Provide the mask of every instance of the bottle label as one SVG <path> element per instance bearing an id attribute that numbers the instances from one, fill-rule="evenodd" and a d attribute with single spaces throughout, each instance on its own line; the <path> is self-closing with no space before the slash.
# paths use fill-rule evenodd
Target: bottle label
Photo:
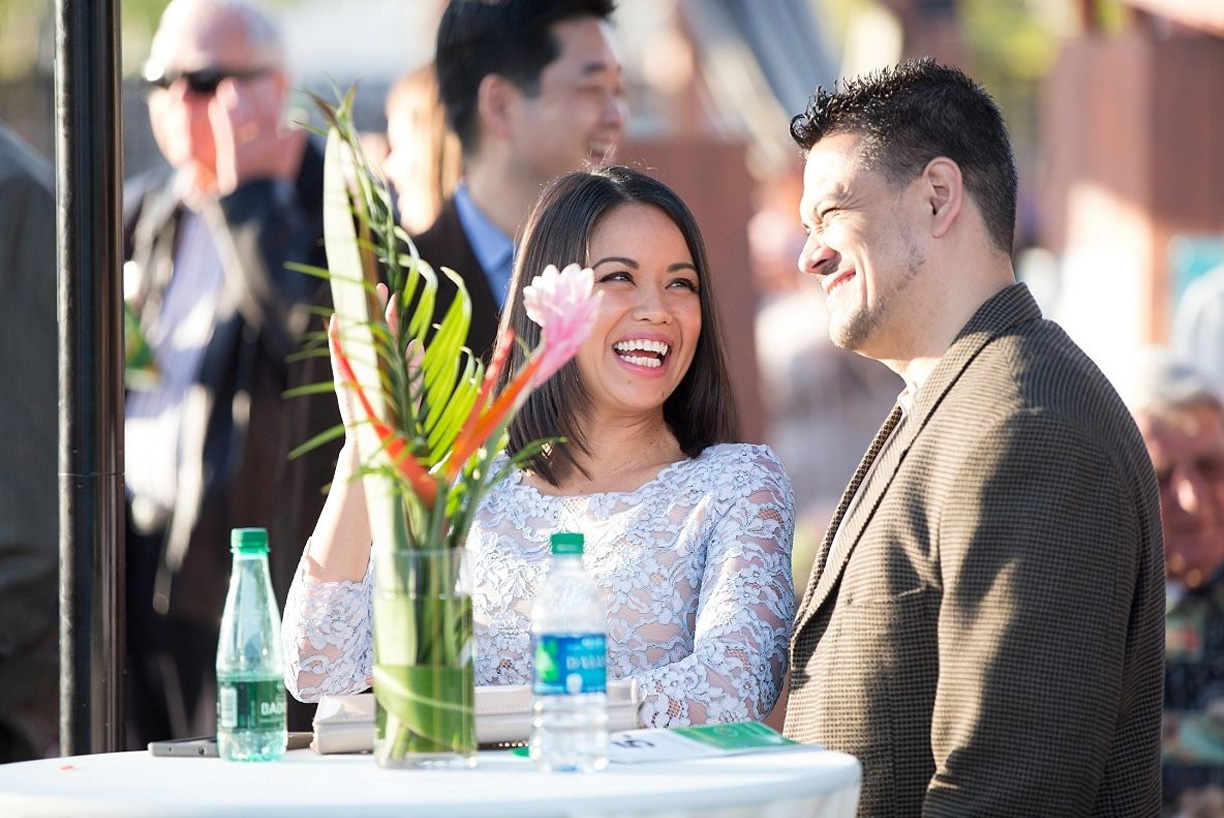
<path id="1" fill-rule="evenodd" d="M 246 681 L 218 680 L 218 723 L 221 730 L 285 730 L 286 706 L 284 689 L 281 679 Z"/>
<path id="2" fill-rule="evenodd" d="M 533 636 L 534 674 L 533 692 L 538 695 L 554 695 L 604 693 L 606 689 L 606 638 L 602 633 L 560 635 L 542 634 Z"/>

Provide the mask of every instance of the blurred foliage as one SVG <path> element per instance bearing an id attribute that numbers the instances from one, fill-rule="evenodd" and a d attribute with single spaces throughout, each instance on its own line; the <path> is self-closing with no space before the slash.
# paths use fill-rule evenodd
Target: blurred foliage
<path id="1" fill-rule="evenodd" d="M 1006 81 L 1030 82 L 1044 78 L 1052 68 L 1064 39 L 1080 33 L 1083 22 L 1076 4 L 1062 0 L 957 0 L 958 15 L 977 68 Z M 1087 12 L 1091 19 L 1090 27 L 1109 35 L 1119 33 L 1123 27 L 1124 14 L 1120 0 L 1092 0 Z"/>
<path id="2" fill-rule="evenodd" d="M 0 0 L 0 80 L 7 80 L 29 73 L 39 60 L 39 50 L 45 40 L 49 47 L 50 40 L 41 36 L 43 21 L 49 20 L 53 5 L 52 0 Z"/>
<path id="3" fill-rule="evenodd" d="M 1063 40 L 1080 33 L 1079 0 L 953 0 L 952 5 L 962 30 L 973 63 L 965 68 L 1004 81 L 1030 82 L 1041 79 L 1049 72 Z M 821 11 L 833 33 L 833 43 L 843 42 L 852 20 L 863 12 L 877 7 L 892 8 L 924 5 L 920 0 L 811 0 Z M 1097 31 L 1115 35 L 1123 29 L 1124 13 L 1122 0 L 1089 0 L 1090 15 Z"/>
<path id="4" fill-rule="evenodd" d="M 1052 30 L 1050 22 L 1032 11 L 1034 4 L 1025 0 L 960 0 L 958 10 L 968 44 L 979 72 L 986 73 L 1021 81 L 1032 81 L 1044 77 L 1049 71 L 1058 52 L 1059 44 L 1058 31 Z"/>

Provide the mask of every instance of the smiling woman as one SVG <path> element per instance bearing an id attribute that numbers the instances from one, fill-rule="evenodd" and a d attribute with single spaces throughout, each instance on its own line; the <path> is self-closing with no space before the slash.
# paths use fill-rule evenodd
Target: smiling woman
<path id="1" fill-rule="evenodd" d="M 579 355 L 530 398 L 509 431 L 512 451 L 539 437 L 564 436 L 570 444 L 541 453 L 531 463 L 533 473 L 555 491 L 606 490 L 610 471 L 600 466 L 591 431 L 610 432 L 610 421 L 624 430 L 619 441 L 608 441 L 619 473 L 630 460 L 640 460 L 639 475 L 685 456 L 695 457 L 710 445 L 734 440 L 738 432 L 702 235 L 691 213 L 675 193 L 658 181 L 628 168 L 612 167 L 597 172 L 579 172 L 561 178 L 545 192 L 528 225 L 520 253 L 519 269 L 527 272 L 547 258 L 579 258 L 592 267 L 601 301 L 595 331 Z M 504 324 L 530 344 L 539 332 L 518 308 L 525 273 L 516 275 Z M 667 349 L 653 354 L 641 354 L 662 344 Z"/>
<path id="2" fill-rule="evenodd" d="M 602 219 L 592 236 L 590 249 L 597 290 L 603 294 L 594 332 L 607 342 L 602 346 L 591 345 L 578 359 L 579 376 L 590 392 L 592 415 L 658 410 L 687 372 L 701 331 L 700 288 L 697 271 L 680 230 L 663 211 L 649 204 L 621 204 Z M 617 366 L 610 370 L 606 365 L 610 362 Z"/>
<path id="3" fill-rule="evenodd" d="M 786 667 L 788 638 L 794 603 L 790 564 L 794 504 L 789 479 L 767 447 L 734 443 L 735 421 L 701 236 L 687 207 L 664 184 L 625 167 L 562 176 L 547 189 L 528 222 L 516 264 L 503 330 L 519 338 L 503 375 L 508 383 L 527 362 L 522 353 L 540 341 L 529 282 L 546 265 L 576 262 L 592 269 L 597 302 L 594 328 L 571 361 L 533 392 L 510 426 L 509 456 L 540 438 L 555 440 L 492 488 L 480 504 L 466 543 L 474 569 L 473 603 L 478 685 L 523 684 L 532 679 L 529 618 L 534 596 L 549 565 L 549 537 L 559 530 L 585 533 L 584 564 L 602 590 L 607 604 L 609 679 L 634 679 L 644 695 L 640 721 L 653 727 L 764 718 L 776 701 Z M 366 688 L 370 672 L 370 537 L 360 482 L 353 482 L 343 457 L 325 510 L 306 549 L 286 610 L 284 633 L 289 689 L 304 700 Z"/>

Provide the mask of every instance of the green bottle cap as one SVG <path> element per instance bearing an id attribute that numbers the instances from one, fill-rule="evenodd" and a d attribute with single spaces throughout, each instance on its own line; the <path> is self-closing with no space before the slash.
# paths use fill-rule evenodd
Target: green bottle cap
<path id="1" fill-rule="evenodd" d="M 559 532 L 551 535 L 551 551 L 553 555 L 582 555 L 584 546 L 584 534 L 573 532 Z"/>
<path id="2" fill-rule="evenodd" d="M 236 528 L 231 531 L 231 549 L 233 553 L 253 554 L 268 553 L 268 539 L 266 529 L 262 528 Z"/>

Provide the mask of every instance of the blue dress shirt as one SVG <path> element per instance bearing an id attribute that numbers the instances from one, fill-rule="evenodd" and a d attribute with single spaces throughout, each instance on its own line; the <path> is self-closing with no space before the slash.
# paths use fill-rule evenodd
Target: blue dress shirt
<path id="1" fill-rule="evenodd" d="M 483 213 L 472 199 L 465 182 L 461 180 L 456 188 L 454 199 L 458 217 L 475 255 L 480 264 L 499 307 L 504 308 L 512 272 L 514 249 L 513 241 Z"/>

